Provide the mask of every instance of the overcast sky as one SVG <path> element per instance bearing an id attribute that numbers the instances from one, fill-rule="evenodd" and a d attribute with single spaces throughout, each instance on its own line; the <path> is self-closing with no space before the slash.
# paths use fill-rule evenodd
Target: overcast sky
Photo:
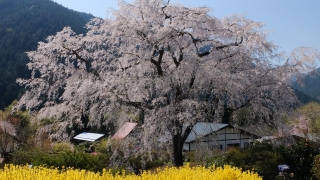
<path id="1" fill-rule="evenodd" d="M 219 18 L 233 14 L 245 14 L 247 18 L 260 22 L 264 22 L 267 29 L 274 31 L 269 35 L 269 39 L 273 41 L 277 45 L 281 47 L 280 51 L 290 52 L 295 48 L 300 46 L 320 48 L 320 0 L 172 0 L 169 2 L 182 4 L 186 6 L 190 6 L 194 7 L 199 6 L 205 6 L 209 7 L 213 10 L 212 15 Z M 82 12 L 90 13 L 95 16 L 105 18 L 107 9 L 117 9 L 117 0 L 52 0 L 60 4 L 74 10 Z M 127 0 L 127 2 L 132 2 L 132 0 Z"/>

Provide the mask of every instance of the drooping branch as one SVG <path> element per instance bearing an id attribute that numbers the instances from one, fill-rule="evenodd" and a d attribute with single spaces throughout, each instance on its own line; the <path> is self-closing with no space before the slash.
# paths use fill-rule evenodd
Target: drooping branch
<path id="1" fill-rule="evenodd" d="M 216 68 L 220 62 L 224 61 L 223 60 L 231 58 L 236 55 L 239 54 L 239 51 L 235 51 L 237 52 L 230 54 L 225 57 L 222 58 L 218 60 L 216 64 L 215 63 L 214 68 Z"/>
<path id="2" fill-rule="evenodd" d="M 154 106 L 150 105 L 147 103 L 142 102 L 138 101 L 134 101 L 130 100 L 130 98 L 128 92 L 127 92 L 121 97 L 119 97 L 118 95 L 114 96 L 117 98 L 117 102 L 118 102 L 122 105 L 136 108 L 142 110 L 147 110 L 145 109 L 152 110 L 154 109 Z"/>
<path id="3" fill-rule="evenodd" d="M 146 34 L 145 34 L 141 31 L 140 30 L 136 30 L 136 33 L 144 39 L 147 37 Z"/>
<path id="4" fill-rule="evenodd" d="M 145 110 L 145 109 L 152 110 L 154 107 L 145 103 L 141 102 L 137 102 L 128 100 L 124 100 L 120 98 L 118 98 L 118 102 L 123 105 L 126 106 L 134 107 L 138 109 Z"/>
<path id="5" fill-rule="evenodd" d="M 171 15 L 169 15 L 166 13 L 165 13 L 164 9 L 168 6 L 166 5 L 160 9 L 162 10 L 162 11 L 165 16 L 165 19 L 171 19 Z M 169 4 L 170 0 L 168 0 L 167 4 Z"/>
<path id="6" fill-rule="evenodd" d="M 77 51 L 81 50 L 83 48 L 80 48 L 76 50 L 71 49 L 67 47 L 63 44 L 62 43 L 62 47 L 70 51 L 71 53 L 72 54 L 76 56 L 76 58 L 82 62 L 84 62 L 86 66 L 86 71 L 88 71 L 90 73 L 94 74 L 97 78 L 101 79 L 99 73 L 95 70 L 92 68 L 92 66 L 91 62 L 85 59 L 81 56 L 79 54 Z"/>

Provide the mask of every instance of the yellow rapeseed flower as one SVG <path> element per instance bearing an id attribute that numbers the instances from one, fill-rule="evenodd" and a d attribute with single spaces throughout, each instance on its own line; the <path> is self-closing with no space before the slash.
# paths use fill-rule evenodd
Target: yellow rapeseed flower
<path id="1" fill-rule="evenodd" d="M 79 170 L 71 168 L 66 168 L 62 170 L 58 170 L 57 168 L 33 167 L 31 168 L 27 166 L 6 165 L 3 169 L 0 170 L 0 179 L 3 180 L 107 180 L 160 180 L 205 180 L 209 179 L 222 180 L 262 180 L 262 178 L 256 173 L 248 171 L 243 172 L 241 169 L 229 166 L 220 167 L 216 168 L 214 166 L 210 168 L 206 168 L 202 166 L 192 167 L 188 165 L 180 168 L 172 167 L 167 167 L 163 169 L 159 169 L 152 173 L 149 171 L 145 171 L 139 176 L 131 174 L 132 175 L 127 175 L 124 173 L 119 173 L 115 175 L 112 174 L 111 170 L 103 170 L 102 173 L 96 173 L 88 171 L 83 170 Z"/>

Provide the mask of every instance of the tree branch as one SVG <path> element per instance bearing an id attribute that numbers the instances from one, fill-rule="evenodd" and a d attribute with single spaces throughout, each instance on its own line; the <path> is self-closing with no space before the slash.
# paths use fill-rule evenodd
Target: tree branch
<path id="1" fill-rule="evenodd" d="M 75 50 L 71 49 L 67 47 L 63 44 L 62 43 L 62 47 L 70 51 L 71 53 L 71 54 L 75 55 L 77 59 L 85 63 L 86 67 L 86 71 L 88 71 L 88 72 L 93 74 L 100 79 L 101 79 L 99 73 L 95 70 L 92 69 L 92 65 L 91 62 L 85 59 L 81 56 L 79 55 L 77 51 L 81 50 L 82 48 L 80 47 L 79 49 Z"/>
<path id="2" fill-rule="evenodd" d="M 125 101 L 121 99 L 118 101 L 121 105 L 122 104 L 126 106 L 129 106 L 137 108 L 143 110 L 145 109 L 152 110 L 154 107 L 150 105 L 148 105 L 142 102 L 135 102 L 128 100 L 129 101 Z"/>
<path id="3" fill-rule="evenodd" d="M 171 54 L 171 56 L 176 67 L 177 68 L 178 68 L 180 64 L 183 59 L 183 51 L 182 53 L 183 49 L 184 48 L 180 48 L 179 51 L 179 58 L 178 59 L 174 56 L 174 52 L 172 51 L 170 46 L 168 46 L 168 49 Z"/>
<path id="4" fill-rule="evenodd" d="M 193 84 L 194 86 L 195 77 L 195 73 L 193 70 L 191 77 L 190 83 L 189 84 L 189 88 L 192 88 Z"/>
<path id="5" fill-rule="evenodd" d="M 150 62 L 156 66 L 158 75 L 161 76 L 163 76 L 163 71 L 161 65 L 164 52 L 164 48 L 163 47 L 160 51 L 159 49 L 159 54 L 158 61 L 157 61 L 152 58 L 151 57 Z M 157 51 L 154 51 L 154 55 L 156 52 Z"/>

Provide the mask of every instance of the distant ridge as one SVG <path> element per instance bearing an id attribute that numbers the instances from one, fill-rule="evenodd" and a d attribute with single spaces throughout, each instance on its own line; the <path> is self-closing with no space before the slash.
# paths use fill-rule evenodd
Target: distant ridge
<path id="1" fill-rule="evenodd" d="M 310 73 L 305 75 L 303 83 L 303 85 L 300 85 L 295 81 L 292 82 L 292 86 L 293 88 L 302 92 L 307 95 L 308 95 L 313 98 L 318 100 L 318 102 L 320 101 L 320 68 L 317 69 L 317 70 L 319 73 L 319 74 L 315 75 L 311 74 Z"/>
<path id="2" fill-rule="evenodd" d="M 19 98 L 23 92 L 23 89 L 15 83 L 17 78 L 28 78 L 30 73 L 25 64 L 29 61 L 25 53 L 26 51 L 35 50 L 39 41 L 44 41 L 47 36 L 56 34 L 56 32 L 60 31 L 66 26 L 70 26 L 76 33 L 85 33 L 84 25 L 93 17 L 93 15 L 68 9 L 50 0 L 0 0 L 0 109 L 2 109 L 10 104 L 15 99 Z"/>
<path id="3" fill-rule="evenodd" d="M 297 89 L 294 89 L 296 95 L 301 104 L 306 104 L 312 102 L 320 103 L 320 101 L 319 100 L 315 98 L 310 96 L 311 95 L 306 94 L 303 92 Z"/>

